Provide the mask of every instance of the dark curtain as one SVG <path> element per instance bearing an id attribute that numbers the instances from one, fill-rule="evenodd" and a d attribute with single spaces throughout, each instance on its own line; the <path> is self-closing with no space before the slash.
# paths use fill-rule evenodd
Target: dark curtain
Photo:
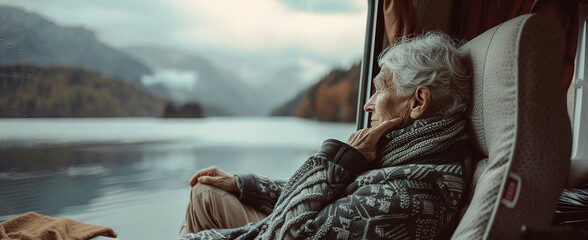
<path id="1" fill-rule="evenodd" d="M 383 4 L 384 18 L 384 22 L 386 30 L 386 35 L 388 40 L 390 44 L 393 44 L 397 38 L 407 36 L 419 32 L 418 27 L 416 13 L 413 7 L 412 0 L 386 0 Z"/>
<path id="2" fill-rule="evenodd" d="M 565 95 L 571 82 L 574 71 L 574 64 L 576 52 L 578 35 L 578 0 L 567 0 L 563 1 L 557 0 L 454 0 L 452 9 L 451 18 L 452 26 L 450 34 L 457 38 L 469 40 L 497 25 L 508 20 L 527 13 L 539 13 L 552 17 L 558 21 L 564 31 L 566 39 L 566 46 L 564 64 L 562 71 L 561 88 L 561 92 Z M 414 8 L 413 2 L 419 0 L 384 0 L 384 22 L 388 39 L 391 45 L 397 37 L 399 37 L 421 32 Z"/>

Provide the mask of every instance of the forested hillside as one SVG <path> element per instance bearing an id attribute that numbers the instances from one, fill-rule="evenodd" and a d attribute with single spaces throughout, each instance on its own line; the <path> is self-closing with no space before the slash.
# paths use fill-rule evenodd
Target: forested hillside
<path id="1" fill-rule="evenodd" d="M 52 67 L 46 68 L 20 64 L 18 65 L 8 65 L 0 66 L 0 117 L 120 117 L 143 116 L 157 117 L 161 115 L 167 100 L 151 96 L 134 85 L 120 82 L 89 70 L 67 67 Z"/>

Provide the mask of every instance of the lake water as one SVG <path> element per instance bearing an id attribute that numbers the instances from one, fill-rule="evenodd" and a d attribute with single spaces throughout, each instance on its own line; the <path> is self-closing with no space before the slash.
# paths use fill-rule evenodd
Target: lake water
<path id="1" fill-rule="evenodd" d="M 120 239 L 175 239 L 184 215 L 189 193 L 188 180 L 196 170 L 214 165 L 231 173 L 256 173 L 279 179 L 286 179 L 315 151 L 326 138 L 345 140 L 354 129 L 354 124 L 325 123 L 295 118 L 215 118 L 193 119 L 123 118 L 112 119 L 0 119 L 0 220 L 6 220 L 26 212 L 32 211 L 58 218 L 66 217 L 89 223 L 112 227 L 118 234 Z"/>

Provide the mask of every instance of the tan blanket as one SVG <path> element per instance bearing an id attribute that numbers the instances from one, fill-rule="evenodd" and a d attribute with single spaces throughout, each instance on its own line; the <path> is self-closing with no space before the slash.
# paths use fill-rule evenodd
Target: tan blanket
<path id="1" fill-rule="evenodd" d="M 98 236 L 116 237 L 116 233 L 111 228 L 107 227 L 89 224 L 66 218 L 57 219 L 31 212 L 27 213 L 1 223 L 0 224 L 0 239 L 19 240 L 36 240 L 40 239 L 47 240 L 83 240 Z"/>

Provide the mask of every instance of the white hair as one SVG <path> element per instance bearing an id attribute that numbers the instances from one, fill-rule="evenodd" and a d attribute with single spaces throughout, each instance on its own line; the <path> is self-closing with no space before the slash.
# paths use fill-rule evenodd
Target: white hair
<path id="1" fill-rule="evenodd" d="M 434 31 L 409 39 L 401 39 L 394 45 L 387 48 L 380 54 L 378 61 L 380 68 L 387 68 L 392 74 L 392 78 L 384 81 L 393 81 L 398 95 L 402 97 L 407 97 L 414 93 L 417 87 L 422 86 L 428 87 L 431 93 L 430 107 L 432 107 L 432 115 L 446 115 L 465 111 L 469 103 L 471 94 L 470 83 L 471 75 L 470 68 L 466 61 L 467 52 L 458 48 L 458 44 L 449 36 L 440 32 Z"/>

